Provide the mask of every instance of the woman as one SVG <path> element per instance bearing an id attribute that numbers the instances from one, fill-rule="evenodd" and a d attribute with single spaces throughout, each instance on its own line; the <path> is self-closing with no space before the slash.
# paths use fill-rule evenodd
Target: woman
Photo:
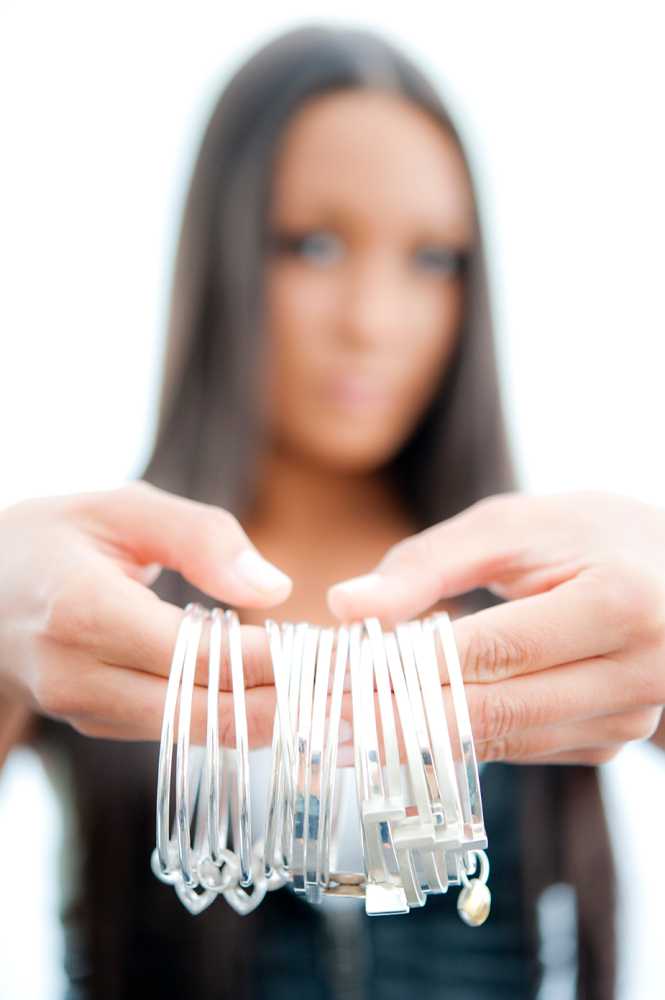
<path id="1" fill-rule="evenodd" d="M 333 624 L 324 593 L 334 581 L 362 573 L 397 541 L 490 495 L 516 488 L 500 398 L 480 229 L 471 177 L 458 135 L 436 92 L 414 66 L 384 41 L 366 32 L 312 27 L 288 33 L 265 46 L 232 79 L 214 109 L 195 165 L 177 255 L 164 379 L 156 443 L 143 477 L 157 487 L 233 511 L 256 546 L 296 581 L 290 597 L 273 610 L 242 608 L 242 623 L 262 623 L 267 615 Z M 71 997 L 183 996 L 330 997 L 341 983 L 351 996 L 401 997 L 414 988 L 420 997 L 533 997 L 538 979 L 536 901 L 540 888 L 564 880 L 577 888 L 579 996 L 607 998 L 614 992 L 611 859 L 595 768 L 492 765 L 482 776 L 492 865 L 493 914 L 487 924 L 473 933 L 459 923 L 452 898 L 441 896 L 404 918 L 366 919 L 354 911 L 334 923 L 286 890 L 271 894 L 251 917 L 239 918 L 221 902 L 193 920 L 148 870 L 154 835 L 155 746 L 87 739 L 60 723 L 43 720 L 36 737 L 65 768 L 62 792 L 73 792 L 81 862 L 78 887 L 65 913 Z M 159 596 L 178 605 L 210 597 L 166 571 L 153 587 Z M 497 601 L 480 589 L 443 605 L 455 616 Z"/>

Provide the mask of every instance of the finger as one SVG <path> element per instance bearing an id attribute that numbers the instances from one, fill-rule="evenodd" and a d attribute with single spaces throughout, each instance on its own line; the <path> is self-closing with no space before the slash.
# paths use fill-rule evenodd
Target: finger
<path id="1" fill-rule="evenodd" d="M 515 763 L 529 765 L 539 764 L 556 765 L 572 765 L 599 766 L 609 762 L 617 756 L 623 745 L 618 744 L 601 747 L 591 747 L 586 749 L 557 753 L 541 756 L 535 756 Z"/>
<path id="2" fill-rule="evenodd" d="M 328 592 L 328 604 L 334 614 L 345 622 L 375 615 L 390 625 L 430 608 L 440 600 L 483 587 L 503 597 L 514 599 L 548 591 L 573 578 L 590 565 L 591 553 L 598 563 L 598 547 L 592 539 L 602 495 L 581 491 L 574 494 L 535 496 L 518 492 L 507 492 L 484 498 L 450 518 L 402 541 L 390 549 L 372 572 L 334 585 Z M 646 598 L 653 603 L 653 588 L 650 596 L 647 589 Z"/>
<path id="3" fill-rule="evenodd" d="M 350 621 L 372 615 L 391 625 L 434 605 L 440 599 L 457 595 L 494 581 L 510 569 L 514 570 L 524 562 L 525 542 L 523 521 L 511 516 L 513 506 L 527 498 L 506 494 L 480 501 L 445 521 L 402 541 L 390 549 L 372 573 L 335 584 L 328 592 L 328 604 L 332 612 L 343 621 Z"/>
<path id="4" fill-rule="evenodd" d="M 579 575 L 547 592 L 510 601 L 455 619 L 452 623 L 464 679 L 477 682 L 493 682 L 596 656 L 602 656 L 619 650 L 625 643 L 629 627 L 639 615 L 626 587 L 625 600 L 617 583 L 605 587 L 597 574 L 583 571 Z"/>
<path id="5" fill-rule="evenodd" d="M 70 508 L 78 515 L 90 517 L 92 533 L 116 555 L 130 555 L 137 562 L 147 567 L 156 564 L 178 571 L 197 588 L 219 600 L 240 606 L 271 606 L 284 600 L 292 588 L 290 579 L 258 553 L 234 516 L 221 508 L 171 494 L 141 480 L 112 491 L 86 494 L 71 498 Z M 154 567 L 147 570 L 149 577 L 154 573 Z"/>
<path id="6" fill-rule="evenodd" d="M 549 758 L 567 752 L 580 752 L 595 748 L 617 747 L 632 741 L 648 739 L 656 726 L 657 710 L 650 709 L 615 714 L 574 724 L 544 727 L 522 731 L 499 739 L 475 742 L 476 751 L 479 761 L 505 761 L 517 763 L 535 758 Z"/>
<path id="7" fill-rule="evenodd" d="M 619 658 L 601 657 L 564 665 L 551 670 L 512 678 L 493 684 L 468 683 L 465 688 L 474 737 L 478 741 L 500 739 L 529 729 L 573 723 L 638 709 L 655 708 L 662 703 L 660 688 L 647 652 L 641 656 L 637 655 L 629 665 Z M 450 698 L 449 688 L 443 687 L 446 703 Z"/>
<path id="8" fill-rule="evenodd" d="M 165 679 L 147 674 L 101 665 L 80 678 L 77 691 L 65 694 L 56 714 L 66 719 L 87 735 L 111 739 L 159 741 L 160 737 L 167 683 Z M 249 742 L 251 748 L 270 745 L 272 738 L 275 703 L 275 689 L 264 686 L 246 690 L 246 700 Z M 196 685 L 193 692 L 192 707 L 191 744 L 205 746 L 207 721 L 207 688 Z M 235 747 L 235 734 L 233 696 L 230 692 L 220 692 L 218 700 L 220 745 Z"/>
<path id="9" fill-rule="evenodd" d="M 62 590 L 52 608 L 46 630 L 47 637 L 68 651 L 80 650 L 88 660 L 100 660 L 115 666 L 134 669 L 166 677 L 169 673 L 173 651 L 183 612 L 181 608 L 161 600 L 153 593 L 115 568 L 105 568 L 96 574 L 94 586 L 89 586 L 86 581 L 72 580 L 68 588 Z M 273 684 L 272 663 L 265 629 L 258 626 L 242 625 L 241 630 L 245 683 L 248 688 Z M 202 630 L 197 662 L 196 683 L 207 684 L 208 672 L 208 626 Z M 228 644 L 223 641 L 220 662 L 220 689 L 231 690 L 231 677 Z"/>
<path id="10" fill-rule="evenodd" d="M 647 710 L 656 715 L 662 704 L 649 656 L 645 653 L 641 660 L 638 656 L 628 667 L 622 660 L 602 657 L 565 665 L 549 671 L 517 677 L 494 684 L 469 683 L 464 686 L 474 740 L 478 745 L 490 741 L 505 741 L 510 737 L 517 743 L 527 739 L 525 733 L 552 727 L 580 724 L 588 725 L 591 719 L 603 720 L 605 716 Z M 454 709 L 450 687 L 444 685 L 442 692 L 447 720 L 454 735 L 456 729 Z M 344 696 L 344 717 L 352 722 L 350 694 Z"/>

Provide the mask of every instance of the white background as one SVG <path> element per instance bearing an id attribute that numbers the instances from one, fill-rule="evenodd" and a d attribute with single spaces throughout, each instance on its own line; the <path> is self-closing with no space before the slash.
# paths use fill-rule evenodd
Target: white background
<path id="1" fill-rule="evenodd" d="M 421 61 L 451 102 L 475 164 L 489 239 L 501 363 L 522 480 L 533 493 L 598 487 L 665 505 L 663 369 L 665 360 L 662 244 L 665 221 L 662 97 L 665 85 L 659 3 L 447 2 L 409 4 L 281 3 L 278 12 L 254 3 L 9 3 L 5 1 L 0 18 L 0 432 L 1 438 L 0 507 L 22 497 L 113 486 L 140 473 L 153 431 L 168 283 L 179 213 L 199 133 L 225 78 L 256 46 L 281 29 L 310 19 L 313 7 L 323 20 L 377 27 Z M 4 858 L 0 916 L 0 997 L 58 998 L 60 938 L 53 916 L 56 890 L 51 867 L 61 822 L 58 805 L 31 755 L 16 752 L 0 781 L 0 856 Z M 652 853 L 663 844 L 665 756 L 648 747 L 629 746 L 603 773 L 623 877 L 622 1000 L 650 1000 L 662 996 L 662 947 L 657 935 L 665 881 Z"/>

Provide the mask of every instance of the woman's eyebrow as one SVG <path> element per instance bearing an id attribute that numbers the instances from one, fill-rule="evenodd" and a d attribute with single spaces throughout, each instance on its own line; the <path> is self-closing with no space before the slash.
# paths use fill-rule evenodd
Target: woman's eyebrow
<path id="1" fill-rule="evenodd" d="M 329 228 L 348 231 L 373 227 L 377 221 L 371 213 L 367 214 L 362 205 L 341 205 L 322 200 L 318 203 L 277 206 L 269 219 L 270 228 L 296 231 Z M 471 221 L 453 206 L 446 212 L 429 213 L 421 207 L 417 212 L 396 211 L 389 228 L 394 232 L 399 232 L 408 244 L 429 243 L 467 245 L 473 241 L 473 227 Z M 382 228 L 386 226 L 385 216 L 381 221 Z"/>
<path id="2" fill-rule="evenodd" d="M 460 222 L 452 221 L 447 225 L 433 225 L 431 222 L 420 226 L 414 225 L 401 226 L 405 242 L 410 245 L 431 244 L 456 245 L 467 245 L 471 243 L 471 235 L 469 227 Z M 309 230 L 330 228 L 334 229 L 357 228 L 358 219 L 348 215 L 325 213 L 309 213 L 291 217 L 278 217 L 269 221 L 269 226 L 274 230 L 292 231 L 296 233 Z"/>
<path id="3" fill-rule="evenodd" d="M 291 210 L 283 209 L 269 217 L 269 224 L 276 228 L 292 229 L 296 230 L 312 228 L 322 228 L 326 226 L 342 226 L 349 223 L 349 217 L 353 214 L 338 208 L 319 206 L 303 207 L 302 205 Z"/>
<path id="4" fill-rule="evenodd" d="M 410 242 L 414 244 L 441 245 L 459 247 L 463 248 L 471 244 L 471 235 L 467 227 L 463 227 L 458 225 L 451 225 L 447 227 L 424 227 L 419 230 L 414 230 L 413 236 Z"/>
<path id="5" fill-rule="evenodd" d="M 473 231 L 473 220 L 467 216 L 461 205 L 450 204 L 442 209 L 440 205 L 438 210 L 429 211 L 422 206 L 410 213 L 405 210 L 401 223 L 405 231 L 410 231 L 421 239 L 425 239 L 435 242 L 445 242 L 451 239 L 455 241 L 462 240 L 467 242 L 471 240 Z"/>

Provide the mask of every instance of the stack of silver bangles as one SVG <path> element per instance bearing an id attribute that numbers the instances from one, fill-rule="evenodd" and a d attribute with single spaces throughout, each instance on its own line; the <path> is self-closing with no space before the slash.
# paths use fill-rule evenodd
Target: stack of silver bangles
<path id="1" fill-rule="evenodd" d="M 399 914 L 424 905 L 429 893 L 445 893 L 451 885 L 462 886 L 456 905 L 461 918 L 473 927 L 484 922 L 490 910 L 489 867 L 477 764 L 459 660 L 451 620 L 446 612 L 399 625 L 385 633 L 376 618 L 334 628 L 266 621 L 276 695 L 269 790 L 263 839 L 253 840 L 250 795 L 250 771 L 241 632 L 237 613 L 191 603 L 185 608 L 176 641 L 166 694 L 159 755 L 156 818 L 156 845 L 151 858 L 152 871 L 160 880 L 172 885 L 184 906 L 197 915 L 220 895 L 241 915 L 253 911 L 268 892 L 286 885 L 315 904 L 330 896 L 364 899 L 367 915 Z M 336 784 L 338 739 L 347 670 L 350 674 L 354 760 L 363 872 L 334 871 L 340 787 Z M 209 626 L 206 747 L 190 745 L 191 705 L 203 626 Z M 233 692 L 235 748 L 220 747 L 218 694 L 224 631 Z M 176 707 L 178 718 L 175 754 L 174 809 L 171 804 Z M 450 699 L 444 700 L 442 682 L 449 684 Z"/>

